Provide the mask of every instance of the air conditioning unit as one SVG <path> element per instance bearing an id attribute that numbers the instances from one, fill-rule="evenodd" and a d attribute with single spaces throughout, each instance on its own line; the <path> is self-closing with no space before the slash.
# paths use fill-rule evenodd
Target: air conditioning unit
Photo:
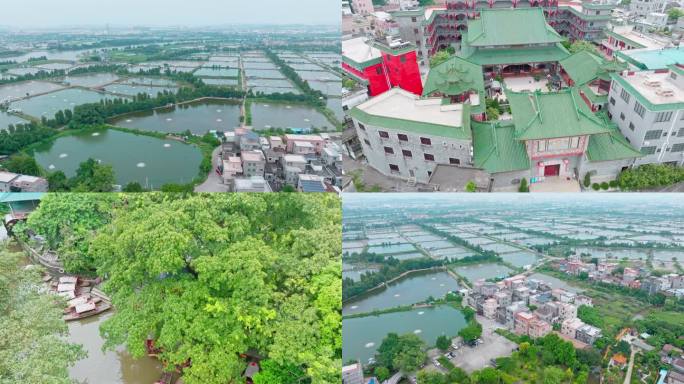
<path id="1" fill-rule="evenodd" d="M 661 89 L 656 90 L 656 94 L 660 96 L 666 97 L 670 97 L 674 96 L 674 91 L 671 89 L 663 88 L 659 88 Z"/>

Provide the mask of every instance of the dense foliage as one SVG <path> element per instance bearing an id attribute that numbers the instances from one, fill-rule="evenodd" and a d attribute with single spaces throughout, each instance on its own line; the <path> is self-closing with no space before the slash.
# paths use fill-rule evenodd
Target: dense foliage
<path id="1" fill-rule="evenodd" d="M 0 155 L 8 155 L 16 152 L 22 148 L 30 144 L 45 140 L 53 136 L 58 132 L 45 126 L 31 121 L 30 123 L 22 124 L 9 125 L 7 130 L 0 129 Z"/>
<path id="2" fill-rule="evenodd" d="M 670 185 L 684 181 L 684 168 L 680 167 L 662 164 L 646 164 L 635 168 L 628 169 L 620 173 L 618 177 L 618 183 L 621 189 L 626 190 L 639 190 Z"/>
<path id="3" fill-rule="evenodd" d="M 72 364 L 86 356 L 80 346 L 70 344 L 65 341 L 67 327 L 62 318 L 61 304 L 52 296 L 44 293 L 38 268 L 25 268 L 22 264 L 24 255 L 8 251 L 3 244 L 0 244 L 0 382 L 10 384 L 18 383 L 25 384 L 70 384 L 68 369 Z"/>

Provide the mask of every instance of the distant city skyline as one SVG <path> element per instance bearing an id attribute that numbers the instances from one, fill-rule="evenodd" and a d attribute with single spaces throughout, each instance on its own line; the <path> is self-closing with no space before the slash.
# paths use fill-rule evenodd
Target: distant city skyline
<path id="1" fill-rule="evenodd" d="M 339 25 L 341 21 L 338 1 L 328 0 L 258 0 L 248 1 L 226 0 L 196 0 L 190 3 L 183 0 L 148 0 L 142 1 L 122 0 L 21 0 L 6 4 L 0 15 L 0 26 L 20 28 L 54 28 L 64 26 L 93 26 L 98 25 L 125 26 L 141 25 L 150 26 L 179 26 L 198 27 L 202 26 L 259 24 L 272 25 L 305 24 L 310 25 Z"/>

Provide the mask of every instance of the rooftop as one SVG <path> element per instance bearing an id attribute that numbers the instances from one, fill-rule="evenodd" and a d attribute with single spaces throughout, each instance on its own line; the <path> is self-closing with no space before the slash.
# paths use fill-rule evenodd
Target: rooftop
<path id="1" fill-rule="evenodd" d="M 684 48 L 678 47 L 676 48 L 648 49 L 640 49 L 621 51 L 616 52 L 617 57 L 626 61 L 640 69 L 661 69 L 665 68 L 669 65 L 684 63 Z"/>
<path id="2" fill-rule="evenodd" d="M 557 92 L 541 93 L 543 92 L 525 93 L 506 92 L 510 104 L 515 126 L 515 138 L 521 140 L 555 138 L 595 134 L 608 132 L 608 125 L 594 114 L 580 97 L 576 88 L 572 87 Z"/>
<path id="3" fill-rule="evenodd" d="M 581 85 L 594 80 L 599 77 L 609 80 L 608 72 L 612 72 L 627 69 L 627 65 L 623 63 L 608 61 L 602 57 L 587 51 L 580 51 L 559 61 L 559 63 L 568 74 L 570 78 L 574 81 L 576 85 Z"/>
<path id="4" fill-rule="evenodd" d="M 684 91 L 681 86 L 671 79 L 670 75 L 670 71 L 657 73 L 653 71 L 644 71 L 640 72 L 633 72 L 622 75 L 615 74 L 613 78 L 617 80 L 623 87 L 629 88 L 631 94 L 638 93 L 641 97 L 640 99 L 647 109 L 654 110 L 654 108 L 649 108 L 649 105 L 667 105 L 684 103 Z"/>
<path id="5" fill-rule="evenodd" d="M 295 141 L 322 141 L 323 139 L 320 135 L 316 135 L 296 134 L 286 134 L 285 137 L 286 141 L 294 140 Z"/>
<path id="6" fill-rule="evenodd" d="M 348 64 L 360 66 L 365 66 L 370 65 L 381 59 L 381 52 L 377 49 L 367 44 L 368 39 L 365 37 L 359 37 L 342 41 L 342 52 L 343 58 Z"/>
<path id="7" fill-rule="evenodd" d="M 667 42 L 644 33 L 634 30 L 634 25 L 625 25 L 623 26 L 614 26 L 611 30 L 607 30 L 604 32 L 608 35 L 623 41 L 629 42 L 633 46 L 637 48 L 658 49 L 664 48 L 667 44 Z"/>
<path id="8" fill-rule="evenodd" d="M 459 95 L 467 91 L 484 92 L 484 83 L 481 66 L 458 57 L 454 56 L 446 61 L 430 69 L 423 90 L 423 95 L 429 95 L 435 92 L 439 92 L 445 95 Z"/>
<path id="9" fill-rule="evenodd" d="M 19 175 L 11 172 L 0 171 L 0 182 L 7 183 L 8 183 L 13 180 Z"/>
<path id="10" fill-rule="evenodd" d="M 517 170 L 530 169 L 530 163 L 524 143 L 515 139 L 515 126 L 511 124 L 487 122 L 472 122 L 473 140 L 473 156 L 474 164 L 477 168 L 481 168 L 490 173 L 505 172 Z"/>
<path id="11" fill-rule="evenodd" d="M 264 161 L 264 157 L 263 152 L 259 151 L 242 151 L 241 153 L 241 157 L 243 161 L 248 161 L 255 162 Z"/>
<path id="12" fill-rule="evenodd" d="M 503 9 L 481 9 L 480 18 L 468 21 L 468 28 L 467 43 L 472 46 L 501 46 L 558 43 L 564 40 L 554 29 L 547 24 L 542 9 L 538 7 L 533 8 Z"/>
<path id="13" fill-rule="evenodd" d="M 393 89 L 369 100 L 352 109 L 350 113 L 353 117 L 365 123 L 381 127 L 437 136 L 459 138 L 470 138 L 468 104 L 455 104 L 443 105 L 441 98 L 428 98 L 422 99 L 418 96 L 399 88 Z"/>

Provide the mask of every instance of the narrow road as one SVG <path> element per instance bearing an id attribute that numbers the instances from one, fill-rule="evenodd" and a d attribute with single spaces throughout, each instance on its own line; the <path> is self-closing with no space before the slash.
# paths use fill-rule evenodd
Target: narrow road
<path id="1" fill-rule="evenodd" d="M 636 353 L 635 349 L 631 346 L 631 352 L 627 370 L 623 384 L 629 384 L 631 383 L 631 379 L 634 361 L 635 353 Z"/>
<path id="2" fill-rule="evenodd" d="M 212 161 L 212 169 L 209 171 L 207 179 L 201 184 L 196 186 L 194 189 L 195 192 L 228 192 L 227 186 L 222 183 L 222 177 L 216 173 L 216 169 L 218 166 L 218 157 L 221 147 L 219 146 L 213 150 L 211 157 Z"/>

